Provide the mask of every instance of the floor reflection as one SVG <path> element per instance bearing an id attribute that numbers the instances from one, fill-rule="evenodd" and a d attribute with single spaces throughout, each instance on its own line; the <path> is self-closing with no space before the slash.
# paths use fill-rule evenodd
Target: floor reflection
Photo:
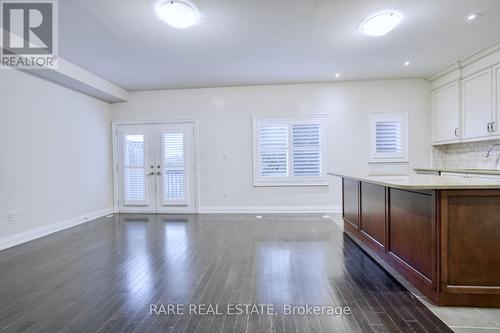
<path id="1" fill-rule="evenodd" d="M 143 218 L 138 219 L 134 218 L 123 218 L 123 224 L 126 242 L 125 245 L 125 277 L 127 292 L 127 303 L 130 308 L 134 308 L 143 303 L 145 296 L 152 289 L 151 277 L 152 272 L 151 265 L 151 258 L 148 252 L 148 245 L 147 228 L 153 219 Z"/>
<path id="2" fill-rule="evenodd" d="M 328 288 L 328 282 L 327 273 L 325 267 L 325 257 L 324 244 L 294 242 L 270 243 L 264 242 L 258 245 L 259 257 L 257 272 L 260 299 L 263 303 L 284 304 L 315 304 L 319 305 L 325 303 L 324 298 L 317 292 L 318 288 Z M 303 288 L 310 285 L 315 285 L 317 288 Z"/>
<path id="3" fill-rule="evenodd" d="M 337 293 L 335 283 L 345 279 L 345 271 L 351 274 L 360 273 L 357 269 L 350 267 L 349 260 L 345 261 L 341 246 L 332 253 L 331 238 L 326 232 L 319 232 L 317 227 L 310 229 L 304 227 L 304 221 L 296 217 L 269 217 L 262 223 L 245 216 L 239 216 L 237 221 L 230 215 L 119 215 L 120 230 L 125 235 L 124 250 L 126 260 L 124 264 L 127 298 L 127 304 L 132 308 L 144 307 L 144 300 L 155 295 L 165 303 L 190 303 L 197 294 L 210 295 L 210 288 L 232 287 L 238 292 L 228 293 L 226 300 L 219 301 L 228 303 L 245 302 L 249 303 L 298 304 L 332 304 L 332 299 L 324 294 Z M 219 285 L 211 286 L 212 281 L 219 281 Z M 205 274 L 206 281 L 199 279 Z M 343 238 L 337 239 L 341 245 Z"/>
<path id="4" fill-rule="evenodd" d="M 187 232 L 188 219 L 161 219 L 164 226 L 165 241 L 164 242 L 164 251 L 166 266 L 166 271 L 164 275 L 166 284 L 170 295 L 169 302 L 174 303 L 180 302 L 185 299 L 185 295 L 189 292 L 193 273 L 191 267 L 189 267 L 189 251 L 188 253 L 189 238 Z"/>
<path id="5" fill-rule="evenodd" d="M 293 302 L 292 295 L 293 289 L 290 256 L 290 250 L 285 247 L 277 245 L 262 243 L 259 247 L 258 278 L 259 279 L 258 284 L 260 287 L 260 298 L 263 303 L 269 303 L 284 304 Z"/>

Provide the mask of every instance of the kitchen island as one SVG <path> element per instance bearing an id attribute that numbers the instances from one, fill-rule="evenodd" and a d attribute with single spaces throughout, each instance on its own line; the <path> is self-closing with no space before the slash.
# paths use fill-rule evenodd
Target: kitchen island
<path id="1" fill-rule="evenodd" d="M 364 243 L 402 275 L 433 302 L 439 305 L 500 307 L 500 179 L 488 179 L 419 175 L 392 177 L 368 177 L 329 173 L 342 178 L 343 216 L 346 233 Z"/>

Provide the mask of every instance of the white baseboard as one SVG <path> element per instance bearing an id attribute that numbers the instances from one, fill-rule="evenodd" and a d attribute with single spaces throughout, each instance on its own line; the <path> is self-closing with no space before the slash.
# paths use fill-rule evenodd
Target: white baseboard
<path id="1" fill-rule="evenodd" d="M 207 206 L 199 208 L 199 213 L 207 214 L 210 213 L 231 213 L 235 214 L 254 213 L 281 214 L 314 213 L 341 213 L 341 206 L 218 206 Z"/>
<path id="2" fill-rule="evenodd" d="M 41 227 L 31 230 L 13 235 L 8 237 L 0 238 L 0 251 L 44 236 L 87 222 L 105 216 L 114 212 L 114 208 L 107 208 L 63 221 L 53 224 Z"/>

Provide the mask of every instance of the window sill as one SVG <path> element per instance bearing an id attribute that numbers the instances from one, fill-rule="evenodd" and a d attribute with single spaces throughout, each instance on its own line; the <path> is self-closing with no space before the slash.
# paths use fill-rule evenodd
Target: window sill
<path id="1" fill-rule="evenodd" d="M 253 187 L 328 187 L 329 185 L 327 181 L 323 181 L 319 182 L 254 182 Z"/>
<path id="2" fill-rule="evenodd" d="M 409 163 L 409 160 L 407 159 L 371 159 L 367 162 L 370 164 L 376 164 L 391 163 L 395 163 L 393 164 L 399 163 L 403 164 L 404 163 Z"/>

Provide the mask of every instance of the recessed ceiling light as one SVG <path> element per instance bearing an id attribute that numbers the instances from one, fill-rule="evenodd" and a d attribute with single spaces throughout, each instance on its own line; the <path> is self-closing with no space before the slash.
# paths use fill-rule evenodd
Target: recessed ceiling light
<path id="1" fill-rule="evenodd" d="M 158 3 L 155 8 L 156 14 L 165 22 L 173 27 L 181 29 L 187 28 L 194 25 L 199 22 L 201 16 L 198 10 L 195 5 L 190 2 L 186 0 L 170 0 L 166 1 L 162 1 Z"/>
<path id="2" fill-rule="evenodd" d="M 342 75 L 340 73 L 336 73 L 335 76 L 337 78 L 338 78 Z"/>
<path id="3" fill-rule="evenodd" d="M 478 18 L 479 16 L 479 14 L 477 13 L 472 13 L 468 15 L 467 18 L 470 21 L 472 21 Z"/>
<path id="4" fill-rule="evenodd" d="M 254 217 L 257 219 L 262 219 L 265 217 L 261 215 L 258 215 Z"/>
<path id="5" fill-rule="evenodd" d="M 409 66 L 410 65 L 410 61 L 405 61 L 404 64 L 404 66 Z"/>
<path id="6" fill-rule="evenodd" d="M 394 10 L 388 11 L 380 12 L 369 17 L 362 22 L 359 29 L 364 33 L 371 36 L 381 36 L 386 34 L 392 30 L 401 22 L 403 16 L 400 11 Z"/>

